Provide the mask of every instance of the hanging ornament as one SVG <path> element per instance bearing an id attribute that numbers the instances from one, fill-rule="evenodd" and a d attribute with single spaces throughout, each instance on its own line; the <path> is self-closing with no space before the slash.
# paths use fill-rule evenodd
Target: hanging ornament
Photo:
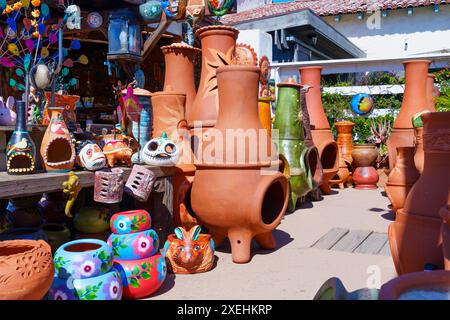
<path id="1" fill-rule="evenodd" d="M 41 13 L 39 9 L 34 9 L 31 13 L 32 16 L 37 19 L 38 18 L 40 17 Z"/>
<path id="2" fill-rule="evenodd" d="M 16 21 L 12 18 L 8 18 L 7 21 L 7 23 L 10 29 L 16 33 L 17 29 Z"/>
<path id="3" fill-rule="evenodd" d="M 63 62 L 63 64 L 64 66 L 70 68 L 74 67 L 73 66 L 73 60 L 69 58 L 67 59 Z"/>
<path id="4" fill-rule="evenodd" d="M 27 39 L 25 42 L 25 44 L 27 48 L 30 53 L 33 51 L 34 47 L 34 40 L 30 39 Z"/>
<path id="5" fill-rule="evenodd" d="M 76 78 L 72 78 L 69 83 L 71 86 L 75 86 L 77 83 L 77 79 Z"/>
<path id="6" fill-rule="evenodd" d="M 41 57 L 46 58 L 49 56 L 49 51 L 46 47 L 42 47 L 41 52 Z"/>
<path id="7" fill-rule="evenodd" d="M 75 5 L 69 5 L 65 11 L 65 13 L 68 17 L 66 25 L 69 30 L 77 29 L 80 30 L 81 28 L 81 10 L 79 6 Z"/>
<path id="8" fill-rule="evenodd" d="M 44 2 L 41 6 L 41 13 L 43 17 L 47 19 L 50 18 L 50 10 L 47 4 L 45 3 Z"/>
<path id="9" fill-rule="evenodd" d="M 23 6 L 22 2 L 16 2 L 15 4 L 14 2 L 13 9 L 15 11 L 19 11 L 22 7 Z"/>
<path id="10" fill-rule="evenodd" d="M 81 44 L 79 40 L 78 39 L 74 39 L 73 41 L 72 39 L 71 45 L 71 49 L 75 50 L 79 50 L 81 48 Z"/>
<path id="11" fill-rule="evenodd" d="M 50 33 L 49 38 L 49 44 L 53 44 L 57 43 L 58 39 L 55 33 L 51 32 L 53 33 Z"/>
<path id="12" fill-rule="evenodd" d="M 40 23 L 37 28 L 40 35 L 43 36 L 46 30 L 46 26 L 45 25 Z"/>
<path id="13" fill-rule="evenodd" d="M 9 81 L 9 85 L 12 87 L 15 87 L 17 83 L 15 79 L 11 78 Z"/>
<path id="14" fill-rule="evenodd" d="M 10 68 L 15 66 L 14 62 L 10 60 L 10 59 L 6 57 L 2 57 L 0 60 L 0 64 L 4 66 L 5 67 Z"/>
<path id="15" fill-rule="evenodd" d="M 13 55 L 18 56 L 19 54 L 19 50 L 16 44 L 12 43 L 8 44 L 8 51 L 12 53 Z"/>
<path id="16" fill-rule="evenodd" d="M 33 6 L 38 7 L 36 6 L 40 6 L 41 2 L 40 0 L 32 0 L 31 2 Z"/>
<path id="17" fill-rule="evenodd" d="M 22 6 L 28 9 L 29 5 L 30 5 L 30 0 L 21 0 Z"/>
<path id="18" fill-rule="evenodd" d="M 30 71 L 31 59 L 32 59 L 30 54 L 26 54 L 24 58 L 24 68 L 27 73 L 28 73 L 29 69 Z"/>
<path id="19" fill-rule="evenodd" d="M 62 71 L 62 76 L 65 77 L 69 74 L 69 69 L 67 68 L 63 68 Z"/>
<path id="20" fill-rule="evenodd" d="M 16 70 L 16 75 L 20 77 L 23 77 L 24 75 L 24 71 L 22 69 L 18 68 Z"/>
<path id="21" fill-rule="evenodd" d="M 32 24 L 30 19 L 26 18 L 24 18 L 23 21 L 24 26 L 27 31 L 30 31 L 31 27 L 32 29 Z"/>
<path id="22" fill-rule="evenodd" d="M 9 14 L 13 12 L 14 11 L 11 5 L 7 5 L 4 11 L 4 13 Z"/>
<path id="23" fill-rule="evenodd" d="M 78 60 L 78 62 L 82 64 L 83 65 L 87 65 L 89 62 L 89 60 L 87 56 L 85 55 L 81 55 Z"/>
<path id="24" fill-rule="evenodd" d="M 6 0 L 0 0 L 0 7 L 1 9 L 5 9 L 7 5 L 7 4 Z"/>

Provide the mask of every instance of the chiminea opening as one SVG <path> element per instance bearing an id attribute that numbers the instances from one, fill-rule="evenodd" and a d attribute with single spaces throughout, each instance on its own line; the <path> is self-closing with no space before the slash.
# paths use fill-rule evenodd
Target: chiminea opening
<path id="1" fill-rule="evenodd" d="M 9 170 L 16 170 L 21 169 L 26 172 L 28 171 L 32 171 L 31 168 L 33 167 L 34 169 L 34 164 L 32 159 L 31 156 L 25 155 L 15 155 L 8 160 L 9 162 Z"/>
<path id="2" fill-rule="evenodd" d="M 10 256 L 18 254 L 25 253 L 33 249 L 35 247 L 27 245 L 22 245 L 12 246 L 7 245 L 3 246 L 0 246 L 0 256 Z"/>
<path id="3" fill-rule="evenodd" d="M 338 154 L 338 149 L 336 144 L 333 143 L 329 143 L 324 149 L 321 158 L 323 169 L 331 169 L 335 168 L 336 161 Z"/>
<path id="4" fill-rule="evenodd" d="M 72 157 L 72 149 L 70 143 L 64 138 L 56 138 L 55 140 L 51 141 L 48 147 L 47 152 L 47 163 L 52 164 L 56 164 L 68 161 L 70 161 Z"/>
<path id="5" fill-rule="evenodd" d="M 76 244 L 75 244 L 65 247 L 64 250 L 70 252 L 86 252 L 96 250 L 102 247 L 101 246 L 101 245 L 93 243 L 78 243 Z"/>
<path id="6" fill-rule="evenodd" d="M 277 181 L 270 186 L 266 192 L 265 196 L 263 200 L 262 209 L 262 219 L 265 224 L 272 224 L 278 217 L 281 213 L 285 202 L 285 196 L 283 188 L 281 182 Z"/>
<path id="7" fill-rule="evenodd" d="M 308 164 L 308 165 L 314 181 L 318 182 L 319 181 L 321 177 L 321 173 L 319 168 L 318 161 L 319 157 L 317 148 L 312 148 L 308 150 L 307 158 Z"/>

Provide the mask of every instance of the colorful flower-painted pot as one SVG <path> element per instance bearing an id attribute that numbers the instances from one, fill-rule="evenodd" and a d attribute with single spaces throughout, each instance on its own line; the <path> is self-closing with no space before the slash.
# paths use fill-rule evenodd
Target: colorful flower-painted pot
<path id="1" fill-rule="evenodd" d="M 65 243 L 69 242 L 71 238 L 71 234 L 69 229 L 64 225 L 60 224 L 44 224 L 41 228 L 42 230 L 46 235 L 48 239 L 48 243 L 49 243 L 52 249 L 52 252 L 56 252 L 56 251 L 59 247 Z"/>
<path id="2" fill-rule="evenodd" d="M 109 230 L 109 225 L 106 208 L 87 207 L 80 209 L 73 219 L 74 226 L 79 232 L 88 234 L 101 233 Z"/>
<path id="3" fill-rule="evenodd" d="M 142 18 L 147 22 L 159 22 L 162 12 L 162 6 L 161 1 L 157 1 L 151 0 L 144 3 L 139 6 L 139 11 Z"/>
<path id="4" fill-rule="evenodd" d="M 120 235 L 112 233 L 108 239 L 108 244 L 112 247 L 114 259 L 129 260 L 133 260 L 146 258 L 154 255 L 159 249 L 159 239 L 157 233 L 153 229 L 149 229 L 149 230 L 137 233 Z"/>
<path id="5" fill-rule="evenodd" d="M 114 267 L 119 273 L 122 279 L 123 291 L 123 297 L 134 299 L 144 298 L 158 291 L 166 278 L 167 270 L 165 260 L 160 253 L 149 258 L 138 260 L 120 260 L 114 259 Z"/>
<path id="6" fill-rule="evenodd" d="M 47 300 L 79 300 L 74 289 L 73 284 L 74 278 L 67 279 L 63 279 L 55 276 L 52 283 L 47 296 Z"/>
<path id="7" fill-rule="evenodd" d="M 131 211 L 121 212 L 113 215 L 110 222 L 110 227 L 112 232 L 116 234 L 128 234 L 142 232 L 150 229 L 151 225 L 151 216 L 147 211 L 143 210 L 133 210 Z"/>
<path id="8" fill-rule="evenodd" d="M 0 241 L 9 240 L 41 240 L 48 241 L 48 239 L 46 235 L 41 229 L 37 228 L 15 228 L 17 229 L 12 229 L 5 232 L 0 235 Z"/>
<path id="9" fill-rule="evenodd" d="M 112 248 L 106 243 L 104 241 L 92 239 L 84 239 L 72 241 L 61 246 L 56 252 L 54 256 L 55 271 L 57 276 L 64 279 L 71 277 L 75 279 L 81 279 L 99 276 L 109 271 L 112 265 Z"/>
<path id="10" fill-rule="evenodd" d="M 119 274 L 116 270 L 112 270 L 112 271 L 100 276 L 82 279 L 75 279 L 73 282 L 76 293 L 79 300 L 121 300 L 122 296 L 122 283 Z"/>

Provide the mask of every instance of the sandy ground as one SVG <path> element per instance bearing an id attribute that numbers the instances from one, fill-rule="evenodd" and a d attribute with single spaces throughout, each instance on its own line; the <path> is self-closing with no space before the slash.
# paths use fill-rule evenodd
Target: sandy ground
<path id="1" fill-rule="evenodd" d="M 326 196 L 319 202 L 307 203 L 293 214 L 287 215 L 274 233 L 279 247 L 274 251 L 262 251 L 254 244 L 254 255 L 250 263 L 242 265 L 232 263 L 228 243 L 215 253 L 218 258 L 217 267 L 208 273 L 192 275 L 169 275 L 160 291 L 149 299 L 268 299 L 272 300 L 287 299 L 312 299 L 323 283 L 331 277 L 339 277 L 349 291 L 366 287 L 368 279 L 378 279 L 369 276 L 379 274 L 381 284 L 396 276 L 392 259 L 388 256 L 359 254 L 315 249 L 309 247 L 331 229 L 335 227 L 359 230 L 371 230 L 385 233 L 393 218 L 387 207 L 389 202 L 387 198 L 382 195 L 382 188 L 375 191 L 363 191 L 352 189 L 336 190 L 336 194 Z"/>

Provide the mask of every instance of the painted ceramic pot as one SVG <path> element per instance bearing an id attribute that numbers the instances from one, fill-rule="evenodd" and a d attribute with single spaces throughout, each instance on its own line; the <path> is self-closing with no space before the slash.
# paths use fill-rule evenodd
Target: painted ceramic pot
<path id="1" fill-rule="evenodd" d="M 123 176 L 124 173 L 122 169 L 117 168 L 113 168 L 109 170 L 101 170 L 95 172 L 94 183 L 94 201 L 101 203 L 105 203 L 109 204 L 114 203 L 119 203 L 122 201 L 124 185 Z"/>
<path id="2" fill-rule="evenodd" d="M 125 186 L 124 191 L 133 196 L 137 200 L 141 202 L 146 202 L 150 195 L 153 190 L 154 183 L 156 179 L 155 173 L 143 166 L 135 164 Z"/>
<path id="3" fill-rule="evenodd" d="M 444 266 L 446 270 L 450 270 L 450 193 L 449 191 L 448 203 L 443 207 L 442 208 L 439 213 L 440 217 L 443 219 L 443 223 L 441 227 L 441 231 L 443 243 L 444 265 Z"/>
<path id="4" fill-rule="evenodd" d="M 225 0 L 221 1 L 211 0 L 207 0 L 209 11 L 216 16 L 221 16 L 225 15 L 232 9 L 234 4 L 234 0 Z"/>
<path id="5" fill-rule="evenodd" d="M 101 233 L 109 230 L 108 213 L 106 208 L 94 207 L 87 207 L 79 210 L 76 214 L 73 221 L 75 227 L 79 232 L 88 234 Z"/>
<path id="6" fill-rule="evenodd" d="M 432 112 L 435 111 L 427 102 L 427 83 L 428 71 L 431 61 L 427 60 L 412 60 L 404 63 L 405 69 L 405 77 L 406 81 L 405 90 L 403 101 L 400 111 L 394 123 L 392 131 L 387 143 L 389 154 L 389 165 L 392 169 L 395 165 L 397 152 L 396 148 L 404 146 L 414 146 L 414 132 L 411 120 L 414 115 L 422 111 L 428 110 Z"/>
<path id="7" fill-rule="evenodd" d="M 439 212 L 448 200 L 448 191 L 450 187 L 450 172 L 448 164 L 450 163 L 450 112 L 422 114 L 424 125 L 424 145 L 425 157 L 423 173 L 411 189 L 406 199 L 404 208 L 397 211 L 396 221 L 389 226 L 389 239 L 393 258 L 398 274 L 422 271 L 425 264 L 432 264 L 439 267 L 443 265 L 442 241 L 440 229 L 442 222 Z"/>
<path id="8" fill-rule="evenodd" d="M 113 215 L 110 222 L 110 227 L 112 232 L 119 235 L 143 232 L 148 230 L 151 226 L 151 216 L 147 211 L 143 210 L 133 210 L 131 211 L 121 212 Z"/>
<path id="9" fill-rule="evenodd" d="M 367 288 L 361 289 L 351 292 L 347 290 L 342 282 L 339 278 L 331 278 L 325 282 L 316 294 L 313 300 L 347 300 L 351 301 L 366 300 L 378 300 L 379 293 L 379 289 L 369 289 Z"/>
<path id="10" fill-rule="evenodd" d="M 162 3 L 162 7 L 165 13 L 169 19 L 177 20 L 185 18 L 184 17 L 186 12 L 187 0 L 162 0 L 161 3 Z"/>
<path id="11" fill-rule="evenodd" d="M 162 6 L 161 1 L 157 1 L 151 0 L 144 3 L 139 6 L 139 11 L 142 18 L 147 22 L 159 22 L 161 17 L 162 11 Z"/>
<path id="12" fill-rule="evenodd" d="M 134 260 L 143 259 L 154 255 L 159 249 L 159 239 L 157 234 L 154 230 L 150 229 L 145 231 L 136 233 L 126 234 L 111 234 L 107 242 L 111 246 L 113 251 L 113 255 L 115 259 L 126 260 Z"/>
<path id="13" fill-rule="evenodd" d="M 359 144 L 361 145 L 356 145 L 354 146 L 354 150 L 352 152 L 352 157 L 354 161 L 354 165 L 356 168 L 359 167 L 367 167 L 374 166 L 378 157 L 378 150 L 376 146 L 377 145 L 365 144 Z"/>
<path id="14" fill-rule="evenodd" d="M 415 147 L 399 147 L 398 150 L 396 165 L 391 171 L 389 175 L 385 190 L 388 197 L 391 202 L 393 211 L 396 212 L 404 206 L 405 200 L 414 183 L 421 177 L 414 164 L 414 155 Z"/>
<path id="15" fill-rule="evenodd" d="M 271 233 L 279 224 L 288 206 L 289 194 L 289 187 L 287 178 L 281 172 L 274 172 L 273 167 L 279 168 L 280 163 L 276 148 L 268 135 L 257 135 L 256 139 L 250 144 L 246 143 L 239 158 L 234 151 L 236 146 L 234 136 L 227 139 L 226 130 L 238 130 L 258 132 L 263 129 L 258 115 L 257 100 L 260 71 L 259 67 L 234 65 L 218 68 L 217 74 L 220 104 L 219 115 L 214 130 L 225 138 L 222 144 L 216 145 L 216 155 L 210 159 L 204 159 L 196 165 L 197 169 L 192 187 L 191 200 L 192 209 L 201 224 L 208 228 L 209 233 L 213 236 L 215 244 L 220 245 L 226 237 L 230 239 L 233 261 L 237 263 L 247 263 L 250 259 L 250 244 L 253 237 L 265 249 L 272 249 L 276 247 L 276 242 Z M 261 170 L 267 170 L 271 171 L 269 175 L 261 174 Z M 231 155 L 235 158 L 228 156 L 225 162 L 221 155 Z M 265 150 L 265 152 L 249 152 L 255 150 Z M 217 203 L 229 204 L 217 207 Z M 212 146 L 208 143 L 206 149 Z"/>
<path id="16" fill-rule="evenodd" d="M 71 239 L 71 235 L 70 231 L 66 226 L 59 224 L 44 224 L 41 228 L 42 230 L 46 235 L 49 243 L 52 249 L 52 252 L 56 252 L 56 251 L 59 247 L 65 243 L 69 242 Z"/>
<path id="17" fill-rule="evenodd" d="M 75 147 L 73 141 L 63 117 L 62 112 L 65 110 L 62 108 L 51 109 L 51 119 L 42 141 L 40 152 L 43 160 L 42 166 L 48 171 L 67 172 L 74 168 L 76 157 Z"/>
<path id="18" fill-rule="evenodd" d="M 122 280 L 123 290 L 123 297 L 131 299 L 138 299 L 147 297 L 159 290 L 166 277 L 167 271 L 165 260 L 160 253 L 150 257 L 138 260 L 122 260 L 114 259 L 114 267 L 119 273 Z"/>
<path id="19" fill-rule="evenodd" d="M 78 300 L 75 289 L 74 290 L 73 283 L 74 279 L 63 279 L 55 276 L 52 283 L 50 288 L 47 294 L 47 300 L 54 300 Z"/>
<path id="20" fill-rule="evenodd" d="M 46 235 L 41 229 L 37 228 L 14 228 L 16 229 L 12 229 L 5 232 L 0 235 L 0 240 L 4 241 L 5 240 L 41 240 L 48 241 L 48 239 Z"/>
<path id="21" fill-rule="evenodd" d="M 365 144 L 361 145 L 355 145 L 352 154 L 355 169 L 353 175 L 353 180 L 356 189 L 365 190 L 372 190 L 377 189 L 377 184 L 379 180 L 379 176 L 377 171 L 374 166 L 378 157 L 378 148 L 374 145 Z"/>
<path id="22" fill-rule="evenodd" d="M 99 276 L 110 270 L 112 265 L 112 249 L 106 242 L 93 239 L 85 239 L 68 242 L 59 247 L 54 256 L 54 261 L 56 274 L 59 278 L 66 279 L 70 277 L 77 279 L 81 279 Z"/>
<path id="23" fill-rule="evenodd" d="M 99 276 L 74 280 L 73 283 L 78 300 L 121 300 L 122 296 L 122 283 L 119 274 L 115 269 L 111 271 Z"/>
<path id="24" fill-rule="evenodd" d="M 266 129 L 269 136 L 271 136 L 272 132 L 272 127 L 271 106 L 271 98 L 269 97 L 261 97 L 259 98 L 258 107 L 258 111 L 260 120 L 262 125 L 264 129 Z"/>
<path id="25" fill-rule="evenodd" d="M 200 234 L 201 230 L 201 226 L 196 226 L 188 232 L 182 228 L 175 228 L 175 234 L 169 235 L 168 239 L 165 244 L 162 255 L 168 259 L 169 263 L 169 269 L 176 274 L 190 274 L 206 272 L 212 269 L 214 262 L 214 255 L 215 249 L 214 242 L 209 234 Z"/>
<path id="26" fill-rule="evenodd" d="M 45 241 L 23 240 L 17 240 L 13 241 L 4 241 L 0 242 L 0 272 L 2 279 L 0 283 L 0 300 L 38 300 L 42 299 L 50 287 L 53 279 L 54 269 L 52 258 L 51 248 Z"/>
<path id="27" fill-rule="evenodd" d="M 423 272 L 417 272 L 403 275 L 392 280 L 382 286 L 380 291 L 379 300 L 426 300 L 424 299 L 434 300 L 438 299 L 443 300 L 449 300 L 448 293 L 450 286 L 450 271 L 437 270 L 439 271 Z"/>
<path id="28" fill-rule="evenodd" d="M 25 104 L 18 100 L 16 109 L 17 115 L 17 119 L 15 129 L 6 147 L 6 170 L 8 174 L 16 175 L 31 174 L 36 172 L 36 147 L 27 130 L 26 123 L 26 115 Z"/>

